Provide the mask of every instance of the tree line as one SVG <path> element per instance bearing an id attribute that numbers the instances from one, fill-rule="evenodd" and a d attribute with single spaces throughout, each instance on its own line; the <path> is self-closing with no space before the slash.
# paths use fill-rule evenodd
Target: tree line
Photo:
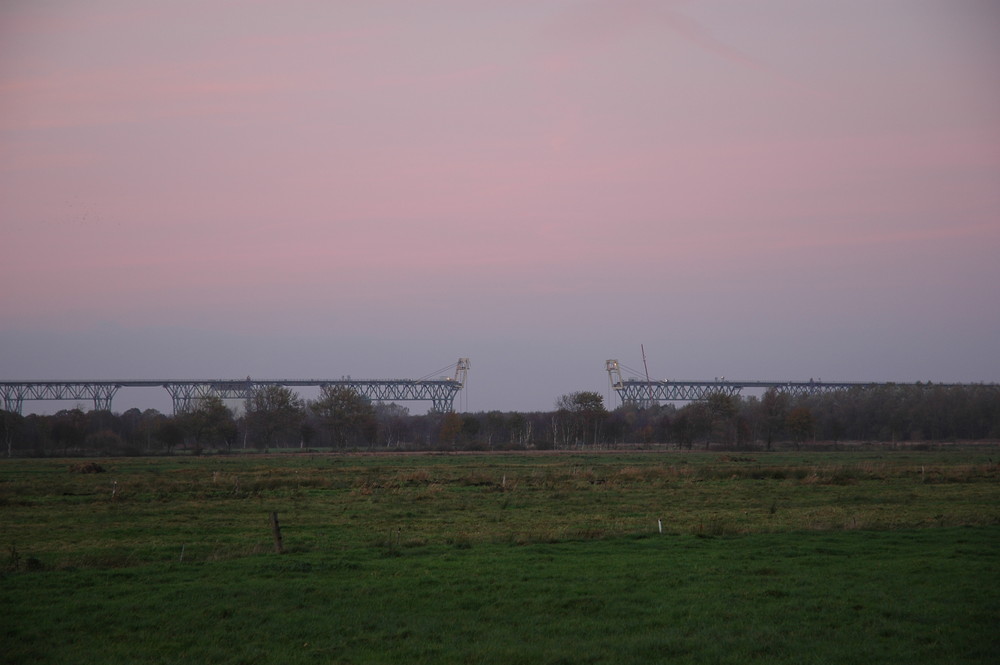
<path id="1" fill-rule="evenodd" d="M 720 394 L 683 405 L 624 405 L 608 411 L 600 394 L 584 390 L 560 396 L 549 412 L 411 413 L 395 403 L 373 403 L 347 388 L 325 386 L 316 400 L 304 400 L 286 386 L 264 386 L 245 401 L 239 414 L 217 397 L 206 397 L 184 412 L 168 416 L 154 409 L 131 409 L 122 413 L 68 409 L 49 415 L 22 415 L 0 410 L 0 433 L 7 456 L 135 455 L 294 448 L 348 450 L 372 449 L 419 450 L 540 450 L 631 445 L 764 450 L 822 442 L 874 441 L 909 442 L 1000 439 L 1000 389 L 995 386 L 888 385 L 797 397 L 772 390 L 760 396 L 728 396 Z"/>

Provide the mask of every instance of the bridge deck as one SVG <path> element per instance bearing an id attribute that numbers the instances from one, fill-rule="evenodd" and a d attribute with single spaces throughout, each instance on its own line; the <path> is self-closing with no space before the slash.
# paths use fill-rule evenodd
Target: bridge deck
<path id="1" fill-rule="evenodd" d="M 217 396 L 223 399 L 248 399 L 257 389 L 267 386 L 304 387 L 323 387 L 328 386 L 349 388 L 372 401 L 430 401 L 434 411 L 453 411 L 454 398 L 463 386 L 463 382 L 455 379 L 425 380 L 392 379 L 376 380 L 344 378 L 340 379 L 248 379 L 224 379 L 109 380 L 95 381 L 71 380 L 13 381 L 0 382 L 0 390 L 5 410 L 21 413 L 24 401 L 39 400 L 92 400 L 96 410 L 110 410 L 113 398 L 119 389 L 133 387 L 158 387 L 166 389 L 172 397 L 174 411 L 179 412 L 188 408 L 204 397 Z"/>
<path id="2" fill-rule="evenodd" d="M 983 387 L 1000 389 L 999 384 L 925 383 L 848 382 L 796 381 L 725 380 L 701 381 L 678 380 L 674 381 L 647 381 L 639 379 L 625 379 L 612 384 L 623 403 L 642 403 L 666 401 L 694 401 L 705 400 L 716 394 L 731 396 L 739 395 L 743 389 L 765 389 L 793 395 L 820 394 L 852 390 L 864 390 L 891 386 L 928 388 Z"/>

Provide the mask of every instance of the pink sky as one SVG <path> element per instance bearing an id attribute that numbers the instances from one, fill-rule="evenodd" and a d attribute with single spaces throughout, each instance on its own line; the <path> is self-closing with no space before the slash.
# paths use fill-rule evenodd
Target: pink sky
<path id="1" fill-rule="evenodd" d="M 694 1 L 516 0 L 169 2 L 12 0 L 0 10 L 0 378 L 327 377 L 418 377 L 463 355 L 472 358 L 468 409 L 549 409 L 560 394 L 577 390 L 607 391 L 606 358 L 637 366 L 642 342 L 656 378 L 1000 381 L 1000 6 L 988 0 Z"/>

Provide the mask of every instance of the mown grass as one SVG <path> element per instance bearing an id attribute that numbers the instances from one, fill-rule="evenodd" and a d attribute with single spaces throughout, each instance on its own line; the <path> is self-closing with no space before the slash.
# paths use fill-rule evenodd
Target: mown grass
<path id="1" fill-rule="evenodd" d="M 783 454 L 734 457 L 705 454 L 653 454 L 332 456 L 311 455 L 97 460 L 107 473 L 73 473 L 70 460 L 13 460 L 0 463 L 0 544 L 9 555 L 0 585 L 0 606 L 6 607 L 0 661 L 11 663 L 207 662 L 246 663 L 476 662 L 481 663 L 996 662 L 1000 533 L 997 448 L 942 451 Z M 267 516 L 278 511 L 286 550 L 274 554 Z"/>

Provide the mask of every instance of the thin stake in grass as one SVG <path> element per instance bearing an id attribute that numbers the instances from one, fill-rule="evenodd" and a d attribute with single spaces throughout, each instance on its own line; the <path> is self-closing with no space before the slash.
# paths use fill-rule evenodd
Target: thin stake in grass
<path id="1" fill-rule="evenodd" d="M 271 512 L 270 519 L 274 541 L 275 552 L 279 554 L 283 553 L 283 545 L 279 522 L 278 519 L 278 513 L 276 512 Z"/>

